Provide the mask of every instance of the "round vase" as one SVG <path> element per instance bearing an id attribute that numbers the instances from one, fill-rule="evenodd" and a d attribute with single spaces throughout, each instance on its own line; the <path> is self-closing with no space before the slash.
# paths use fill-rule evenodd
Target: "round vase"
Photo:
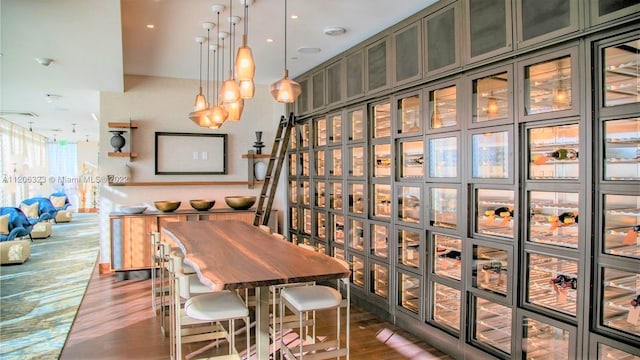
<path id="1" fill-rule="evenodd" d="M 122 152 L 122 148 L 125 146 L 126 142 L 125 138 L 121 135 L 125 132 L 121 131 L 112 131 L 110 132 L 114 134 L 113 135 L 110 140 L 110 145 L 114 148 L 114 152 Z"/>
<path id="2" fill-rule="evenodd" d="M 255 163 L 254 168 L 254 175 L 257 181 L 263 181 L 265 178 L 267 165 L 263 162 L 259 161 Z"/>

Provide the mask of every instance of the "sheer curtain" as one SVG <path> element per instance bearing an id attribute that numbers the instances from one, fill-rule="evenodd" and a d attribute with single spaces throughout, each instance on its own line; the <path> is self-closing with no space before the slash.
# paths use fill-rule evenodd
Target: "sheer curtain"
<path id="1" fill-rule="evenodd" d="M 48 196 L 49 192 L 46 145 L 46 138 L 27 129 L 0 117 L 0 171 L 2 175 L 0 191 L 1 206 L 17 206 L 22 199 L 39 195 Z"/>
<path id="2" fill-rule="evenodd" d="M 78 175 L 78 163 L 77 144 L 73 143 L 47 143 L 48 164 L 50 183 L 50 188 L 51 192 L 65 192 L 72 205 L 77 205 L 77 194 L 81 179 Z"/>

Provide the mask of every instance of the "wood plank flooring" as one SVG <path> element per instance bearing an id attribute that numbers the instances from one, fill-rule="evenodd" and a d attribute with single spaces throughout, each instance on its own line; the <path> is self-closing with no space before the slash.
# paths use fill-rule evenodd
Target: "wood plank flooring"
<path id="1" fill-rule="evenodd" d="M 163 336 L 160 329 L 160 318 L 153 312 L 151 304 L 151 280 L 134 280 L 116 281 L 112 275 L 99 275 L 96 268 L 60 358 L 61 360 L 89 359 L 169 359 L 169 339 Z M 370 313 L 356 306 L 352 306 L 351 321 L 351 359 L 383 359 L 387 360 L 404 359 L 453 359 L 392 324 L 380 320 Z M 328 315 L 319 318 L 318 333 L 333 326 L 334 316 Z M 245 354 L 244 336 L 240 335 L 235 340 L 241 355 Z M 227 351 L 224 344 L 217 349 L 213 348 L 203 354 L 210 355 Z M 198 348 L 194 345 L 184 345 L 183 352 L 188 352 Z M 287 334 L 285 340 L 290 336 L 295 337 L 295 334 Z"/>

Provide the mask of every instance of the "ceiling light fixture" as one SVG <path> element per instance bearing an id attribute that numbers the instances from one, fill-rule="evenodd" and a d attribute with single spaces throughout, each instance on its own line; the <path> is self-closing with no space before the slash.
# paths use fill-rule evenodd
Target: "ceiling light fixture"
<path id="1" fill-rule="evenodd" d="M 211 122 L 209 118 L 209 115 L 211 111 L 209 107 L 204 109 L 192 112 L 189 114 L 189 118 L 195 123 L 199 126 L 203 127 L 207 127 L 211 126 Z M 207 48 L 209 48 L 210 36 L 210 30 L 216 25 L 210 22 L 205 22 L 202 24 L 203 28 L 207 29 Z M 207 80 L 209 77 L 209 71 L 208 73 L 209 65 L 209 52 L 207 52 Z M 207 88 L 207 94 L 209 93 L 208 86 Z"/>
<path id="2" fill-rule="evenodd" d="M 75 125 L 77 124 L 73 123 L 72 126 L 72 133 L 76 134 L 74 133 L 76 133 Z"/>
<path id="3" fill-rule="evenodd" d="M 324 34 L 330 36 L 334 36 L 343 35 L 345 32 L 346 34 L 346 29 L 342 27 L 328 27 L 324 28 Z"/>
<path id="4" fill-rule="evenodd" d="M 251 48 L 247 45 L 248 35 L 248 12 L 249 0 L 241 0 L 244 5 L 244 28 L 242 46 L 238 48 L 238 51 L 236 55 L 235 66 L 235 70 L 238 81 L 239 81 L 240 95 L 242 99 L 250 99 L 254 97 L 255 91 L 255 85 L 254 81 L 255 71 L 255 62 L 253 57 Z"/>
<path id="5" fill-rule="evenodd" d="M 32 127 L 33 122 L 28 122 L 29 124 L 29 131 L 32 132 L 33 132 L 33 128 Z"/>
<path id="6" fill-rule="evenodd" d="M 321 52 L 321 49 L 317 47 L 299 47 L 297 50 L 298 53 L 303 54 L 312 54 Z"/>
<path id="7" fill-rule="evenodd" d="M 206 109 L 210 106 L 209 105 L 202 91 L 202 45 L 205 39 L 203 36 L 198 36 L 194 39 L 199 43 L 200 47 L 200 55 L 199 59 L 200 63 L 199 68 L 199 92 L 197 95 L 195 100 L 194 111 L 198 111 Z"/>
<path id="8" fill-rule="evenodd" d="M 217 91 L 218 87 L 218 70 L 220 54 L 217 54 L 215 61 L 215 76 L 214 89 L 216 89 L 214 96 L 215 102 L 215 106 L 212 108 L 210 108 L 210 113 L 209 118 L 211 123 L 209 127 L 211 129 L 217 129 L 221 127 L 228 117 L 228 112 L 220 103 Z M 220 31 L 220 12 L 224 10 L 224 5 L 213 5 L 212 10 L 217 12 L 217 20 L 218 24 L 217 31 L 217 42 L 215 46 L 214 53 L 220 48 L 220 40 L 223 35 Z"/>
<path id="9" fill-rule="evenodd" d="M 293 103 L 301 93 L 301 88 L 298 83 L 288 78 L 288 72 L 286 60 L 287 60 L 287 0 L 284 0 L 284 71 L 283 78 L 271 84 L 270 91 L 275 100 L 282 103 Z"/>
<path id="10" fill-rule="evenodd" d="M 233 50 L 231 47 L 231 37 L 229 40 L 230 47 L 229 52 L 229 76 L 227 80 L 223 82 L 221 89 L 222 102 L 225 104 L 237 102 L 240 98 L 240 91 L 238 83 L 234 80 L 234 67 L 232 58 L 233 56 Z M 239 17 L 232 16 L 232 0 L 229 0 L 230 11 L 229 22 L 229 33 L 232 38 L 233 36 L 232 29 L 232 25 L 239 21 Z"/>
<path id="11" fill-rule="evenodd" d="M 232 121 L 239 121 L 242 115 L 243 110 L 244 106 L 244 100 L 240 95 L 238 100 L 233 102 L 229 102 L 224 105 L 228 111 L 229 115 L 227 120 Z M 240 19 L 237 17 L 231 17 L 230 20 L 233 25 L 233 30 L 231 33 L 230 44 L 231 42 L 230 50 L 230 54 L 233 54 L 235 46 L 235 26 Z M 233 59 L 230 63 L 230 70 L 234 68 Z M 238 86 L 238 84 L 234 81 L 234 85 Z M 240 91 L 239 87 L 237 91 Z"/>
<path id="12" fill-rule="evenodd" d="M 50 65 L 54 60 L 50 58 L 37 57 L 39 58 L 35 58 L 35 61 L 39 63 L 40 65 L 45 66 L 45 67 Z"/>

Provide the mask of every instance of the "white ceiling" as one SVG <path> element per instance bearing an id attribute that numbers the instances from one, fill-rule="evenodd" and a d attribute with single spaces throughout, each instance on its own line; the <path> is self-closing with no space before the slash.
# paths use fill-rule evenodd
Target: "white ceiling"
<path id="1" fill-rule="evenodd" d="M 201 24 L 206 21 L 217 23 L 217 15 L 210 9 L 215 3 L 227 7 L 220 17 L 220 31 L 229 31 L 229 0 L 0 0 L 1 23 L 0 64 L 0 116 L 25 127 L 31 122 L 34 130 L 48 137 L 73 141 L 98 140 L 98 122 L 92 118 L 91 113 L 99 114 L 99 91 L 123 91 L 123 76 L 129 74 L 198 79 L 199 46 L 194 37 L 207 34 Z M 298 15 L 298 19 L 287 19 L 287 65 L 291 78 L 300 74 L 435 2 L 431 0 L 288 0 L 288 15 Z M 249 0 L 249 45 L 256 61 L 256 83 L 268 84 L 281 77 L 284 66 L 284 0 Z M 328 26 L 345 27 L 346 33 L 340 36 L 326 36 L 323 31 Z M 233 15 L 243 17 L 242 0 L 232 0 Z M 236 25 L 235 47 L 240 45 L 245 22 Z M 314 54 L 302 54 L 295 51 L 301 47 L 316 47 L 322 50 Z M 39 56 L 55 60 L 46 68 L 34 61 Z M 46 94 L 60 95 L 56 101 L 48 102 Z M 226 52 L 224 61 L 228 70 L 230 53 Z M 32 112 L 38 117 L 14 114 Z M 76 134 L 71 132 L 73 122 L 76 128 Z M 153 29 L 146 28 L 149 23 L 155 25 Z M 217 29 L 212 29 L 213 42 Z"/>

